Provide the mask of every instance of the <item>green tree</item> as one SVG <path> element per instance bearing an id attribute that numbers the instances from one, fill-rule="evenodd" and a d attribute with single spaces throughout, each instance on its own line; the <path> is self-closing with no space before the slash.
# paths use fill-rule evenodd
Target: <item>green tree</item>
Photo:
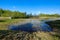
<path id="1" fill-rule="evenodd" d="M 0 9 L 0 16 L 4 13 L 3 9 Z"/>

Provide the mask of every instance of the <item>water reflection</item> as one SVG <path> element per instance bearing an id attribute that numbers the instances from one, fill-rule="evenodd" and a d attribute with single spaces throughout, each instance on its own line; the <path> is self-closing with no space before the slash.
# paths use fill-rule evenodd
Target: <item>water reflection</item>
<path id="1" fill-rule="evenodd" d="M 36 31 L 52 31 L 52 29 L 49 25 L 44 22 L 46 21 L 39 22 L 41 21 L 33 20 L 29 22 L 21 25 L 12 25 L 7 29 L 12 30 L 18 30 L 31 32 Z"/>

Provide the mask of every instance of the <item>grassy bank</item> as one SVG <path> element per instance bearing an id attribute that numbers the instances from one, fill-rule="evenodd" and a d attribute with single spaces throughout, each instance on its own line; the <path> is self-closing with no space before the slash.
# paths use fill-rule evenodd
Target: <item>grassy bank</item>
<path id="1" fill-rule="evenodd" d="M 56 21 L 52 21 L 46 22 L 46 23 L 51 26 L 51 27 L 60 29 L 60 20 L 54 20 Z"/>
<path id="2" fill-rule="evenodd" d="M 58 40 L 58 37 L 60 40 L 60 20 L 54 20 L 56 21 L 45 22 L 49 25 L 51 25 L 49 26 L 53 28 L 53 31 L 51 35 L 54 37 L 55 37 L 56 40 Z"/>
<path id="3" fill-rule="evenodd" d="M 0 20 L 0 30 L 6 30 L 9 25 L 16 24 L 20 22 L 26 21 L 22 19 L 9 19 L 7 20 Z"/>

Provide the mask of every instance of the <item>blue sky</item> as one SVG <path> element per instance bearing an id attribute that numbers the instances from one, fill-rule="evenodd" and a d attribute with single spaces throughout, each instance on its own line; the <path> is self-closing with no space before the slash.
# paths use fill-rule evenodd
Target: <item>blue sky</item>
<path id="1" fill-rule="evenodd" d="M 42 13 L 49 14 L 60 13 L 60 0 L 0 0 L 0 8 L 5 9 L 14 10 L 24 12 L 36 14 Z"/>

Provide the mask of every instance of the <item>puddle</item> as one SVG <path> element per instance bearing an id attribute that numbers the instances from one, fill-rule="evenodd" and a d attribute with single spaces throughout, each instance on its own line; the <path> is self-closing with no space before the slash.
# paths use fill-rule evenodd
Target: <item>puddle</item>
<path id="1" fill-rule="evenodd" d="M 32 20 L 33 21 L 30 21 L 20 25 L 12 25 L 7 29 L 10 30 L 18 30 L 31 32 L 38 31 L 52 31 L 52 29 L 49 25 L 45 23 L 45 21 Z"/>

